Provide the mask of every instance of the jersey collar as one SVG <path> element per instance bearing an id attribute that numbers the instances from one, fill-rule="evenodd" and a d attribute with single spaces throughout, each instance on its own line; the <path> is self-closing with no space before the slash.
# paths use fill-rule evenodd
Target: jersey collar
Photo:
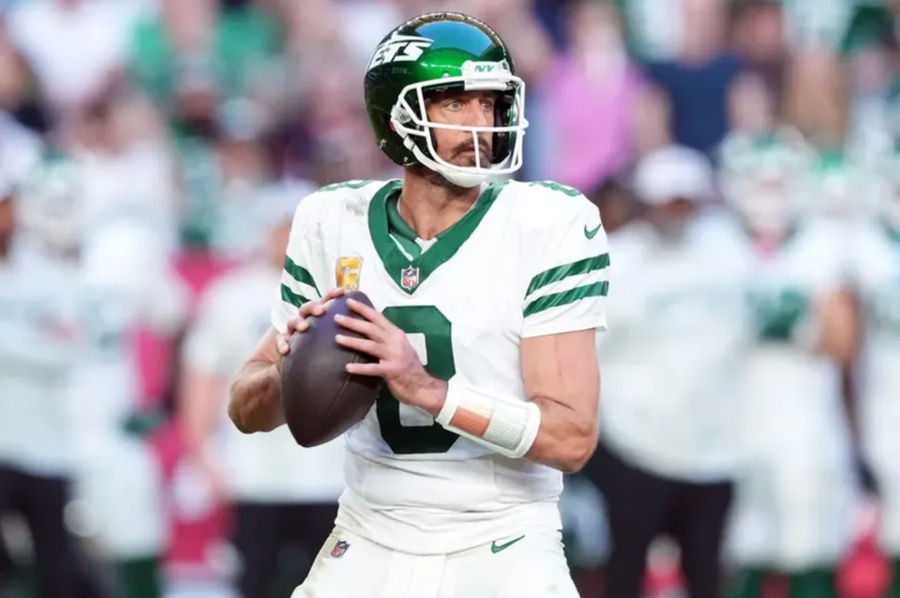
<path id="1" fill-rule="evenodd" d="M 393 239 L 402 249 L 407 255 L 414 258 L 419 256 L 423 251 L 418 241 L 418 237 L 415 232 L 403 219 L 399 212 L 399 194 L 393 193 L 386 198 L 386 208 L 388 224 L 388 229 Z"/>
<path id="2" fill-rule="evenodd" d="M 495 182 L 484 188 L 471 209 L 458 221 L 437 236 L 435 243 L 426 251 L 409 258 L 397 247 L 391 232 L 397 232 L 398 236 L 415 238 L 415 234 L 399 216 L 395 201 L 392 208 L 396 215 L 390 215 L 389 200 L 395 199 L 402 189 L 402 180 L 391 180 L 375 193 L 369 207 L 368 221 L 371 238 L 388 276 L 407 294 L 413 294 L 430 275 L 442 264 L 452 258 L 466 240 L 470 237 L 508 181 Z M 405 230 L 396 222 L 397 218 L 405 226 Z"/>

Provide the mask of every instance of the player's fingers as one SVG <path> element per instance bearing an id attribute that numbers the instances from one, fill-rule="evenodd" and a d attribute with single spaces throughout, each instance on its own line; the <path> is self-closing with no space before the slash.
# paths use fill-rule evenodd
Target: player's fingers
<path id="1" fill-rule="evenodd" d="M 328 306 L 333 299 L 344 294 L 344 288 L 336 288 L 330 290 L 321 298 L 304 304 L 305 308 L 307 305 L 307 315 L 319 316 L 323 315 Z M 301 312 L 302 314 L 303 307 L 301 307 Z"/>
<path id="2" fill-rule="evenodd" d="M 384 353 L 384 349 L 381 344 L 371 340 L 363 338 L 359 338 L 341 334 L 337 334 L 335 338 L 336 342 L 343 347 L 367 354 L 378 358 L 382 357 Z"/>
<path id="3" fill-rule="evenodd" d="M 302 305 L 299 309 L 298 313 L 300 317 L 307 317 L 312 315 L 313 310 L 318 304 L 320 300 L 314 300 L 312 301 L 308 301 Z"/>
<path id="4" fill-rule="evenodd" d="M 389 326 L 393 327 L 393 324 L 375 309 L 361 302 L 354 299 L 348 299 L 347 302 L 348 306 L 354 311 L 376 325 L 381 328 L 385 328 Z"/>
<path id="5" fill-rule="evenodd" d="M 348 363 L 345 367 L 346 371 L 351 374 L 370 376 L 383 376 L 383 367 L 378 363 Z"/>
<path id="6" fill-rule="evenodd" d="M 322 301 L 316 303 L 311 309 L 311 315 L 317 316 L 322 316 L 325 312 L 327 308 L 328 301 Z"/>
<path id="7" fill-rule="evenodd" d="M 339 314 L 334 317 L 336 322 L 343 327 L 358 333 L 370 339 L 379 341 L 382 340 L 383 336 L 379 328 L 370 322 L 362 319 Z"/>
<path id="8" fill-rule="evenodd" d="M 309 323 L 303 316 L 299 315 L 295 316 L 288 321 L 288 336 L 293 332 L 305 332 L 309 327 Z"/>
<path id="9" fill-rule="evenodd" d="M 299 310 L 299 316 L 304 318 L 321 316 L 325 312 L 326 306 L 326 302 L 323 300 L 316 300 L 314 301 L 310 301 L 302 305 Z"/>
<path id="10" fill-rule="evenodd" d="M 323 302 L 328 300 L 333 299 L 342 295 L 345 293 L 345 289 L 342 287 L 337 287 L 328 291 L 323 298 Z"/>
<path id="11" fill-rule="evenodd" d="M 275 336 L 276 347 L 278 351 L 281 355 L 285 355 L 289 353 L 290 349 L 290 346 L 286 336 L 281 334 Z"/>

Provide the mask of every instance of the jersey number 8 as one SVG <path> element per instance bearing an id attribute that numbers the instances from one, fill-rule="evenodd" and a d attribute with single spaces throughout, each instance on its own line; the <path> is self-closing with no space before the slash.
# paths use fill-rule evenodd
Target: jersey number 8
<path id="1" fill-rule="evenodd" d="M 425 368 L 432 376 L 447 381 L 456 373 L 451 340 L 451 323 L 436 306 L 396 306 L 384 308 L 383 313 L 386 318 L 408 334 L 420 333 L 424 335 L 427 360 Z M 446 453 L 460 436 L 445 429 L 436 422 L 428 426 L 404 426 L 400 420 L 400 404 L 384 385 L 376 400 L 376 412 L 382 437 L 395 454 Z"/>

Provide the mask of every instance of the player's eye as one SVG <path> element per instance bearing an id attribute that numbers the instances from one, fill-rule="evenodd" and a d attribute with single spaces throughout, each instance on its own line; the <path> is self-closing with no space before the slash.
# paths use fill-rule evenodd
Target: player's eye
<path id="1" fill-rule="evenodd" d="M 485 111 L 493 111 L 495 105 L 495 101 L 491 98 L 483 98 L 481 103 L 482 107 Z"/>
<path id="2" fill-rule="evenodd" d="M 446 108 L 454 111 L 462 109 L 462 102 L 458 100 L 448 100 L 445 104 Z"/>

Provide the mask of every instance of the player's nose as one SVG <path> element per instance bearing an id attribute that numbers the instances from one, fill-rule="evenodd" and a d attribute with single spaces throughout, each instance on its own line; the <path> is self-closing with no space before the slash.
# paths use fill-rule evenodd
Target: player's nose
<path id="1" fill-rule="evenodd" d="M 473 98 L 466 103 L 465 118 L 465 126 L 476 127 L 492 126 L 493 122 L 493 113 L 486 110 L 481 98 Z"/>

